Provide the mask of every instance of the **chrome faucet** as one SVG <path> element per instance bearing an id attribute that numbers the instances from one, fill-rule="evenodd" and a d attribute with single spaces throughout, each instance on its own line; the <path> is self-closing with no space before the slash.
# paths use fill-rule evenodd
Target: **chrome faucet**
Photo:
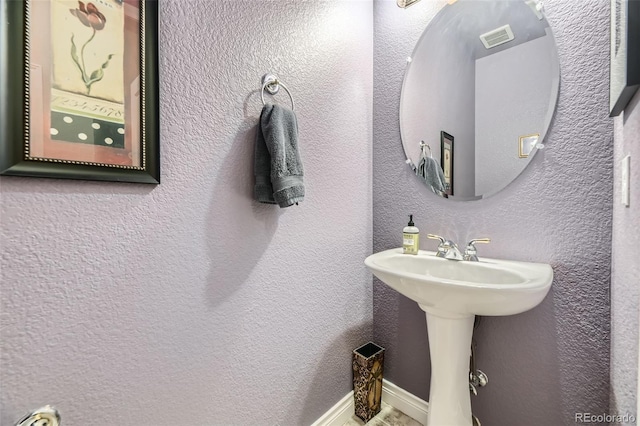
<path id="1" fill-rule="evenodd" d="M 440 244 L 438 246 L 436 256 L 439 257 L 451 260 L 463 260 L 463 256 L 459 250 L 458 246 L 451 240 L 447 240 L 440 236 L 432 234 L 428 234 L 426 238 L 439 240 Z"/>
<path id="2" fill-rule="evenodd" d="M 468 261 L 478 261 L 477 252 L 475 245 L 477 243 L 490 243 L 490 238 L 474 239 L 468 242 L 463 255 L 460 251 L 457 244 L 440 236 L 432 234 L 427 234 L 427 238 L 439 240 L 440 242 L 437 249 L 436 257 L 445 258 L 445 259 L 461 261 L 461 260 Z"/>

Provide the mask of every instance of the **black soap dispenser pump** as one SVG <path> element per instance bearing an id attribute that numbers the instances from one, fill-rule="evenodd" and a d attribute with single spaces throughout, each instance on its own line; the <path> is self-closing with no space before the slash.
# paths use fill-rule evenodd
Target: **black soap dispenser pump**
<path id="1" fill-rule="evenodd" d="M 413 221 L 413 215 L 409 215 L 409 221 L 407 226 L 403 230 L 403 254 L 411 254 L 415 255 L 418 254 L 419 248 L 419 229 L 415 225 Z"/>

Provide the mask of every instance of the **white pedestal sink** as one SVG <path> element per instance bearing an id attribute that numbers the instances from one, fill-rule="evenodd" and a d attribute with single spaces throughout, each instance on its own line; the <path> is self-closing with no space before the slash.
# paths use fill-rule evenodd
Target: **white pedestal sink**
<path id="1" fill-rule="evenodd" d="M 421 251 L 416 255 L 403 254 L 401 248 L 388 250 L 373 254 L 365 259 L 365 263 L 380 280 L 402 294 L 417 302 L 426 313 L 431 360 L 431 376 L 429 410 L 427 426 L 472 426 L 472 419 L 469 386 L 469 353 L 475 315 L 498 316 L 517 314 L 531 309 L 539 304 L 550 290 L 554 272 L 549 264 L 511 261 L 483 258 L 479 262 L 455 261 L 436 257 L 434 252 Z"/>

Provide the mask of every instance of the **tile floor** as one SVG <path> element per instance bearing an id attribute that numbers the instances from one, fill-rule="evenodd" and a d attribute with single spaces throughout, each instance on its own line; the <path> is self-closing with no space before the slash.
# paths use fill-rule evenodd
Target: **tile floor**
<path id="1" fill-rule="evenodd" d="M 422 424 L 393 407 L 383 402 L 381 404 L 381 409 L 380 413 L 370 420 L 366 425 L 368 426 L 423 426 Z M 342 426 L 360 426 L 365 425 L 363 421 L 354 415 L 351 420 L 350 420 Z"/>

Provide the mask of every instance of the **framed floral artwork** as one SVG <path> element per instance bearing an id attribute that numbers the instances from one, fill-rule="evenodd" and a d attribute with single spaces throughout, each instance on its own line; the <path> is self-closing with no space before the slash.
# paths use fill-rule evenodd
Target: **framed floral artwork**
<path id="1" fill-rule="evenodd" d="M 88 2 L 73 0 L 0 0 L 2 47 L 0 73 L 0 174 L 5 175 L 153 183 L 160 182 L 158 112 L 158 1 L 138 0 L 95 0 Z"/>

